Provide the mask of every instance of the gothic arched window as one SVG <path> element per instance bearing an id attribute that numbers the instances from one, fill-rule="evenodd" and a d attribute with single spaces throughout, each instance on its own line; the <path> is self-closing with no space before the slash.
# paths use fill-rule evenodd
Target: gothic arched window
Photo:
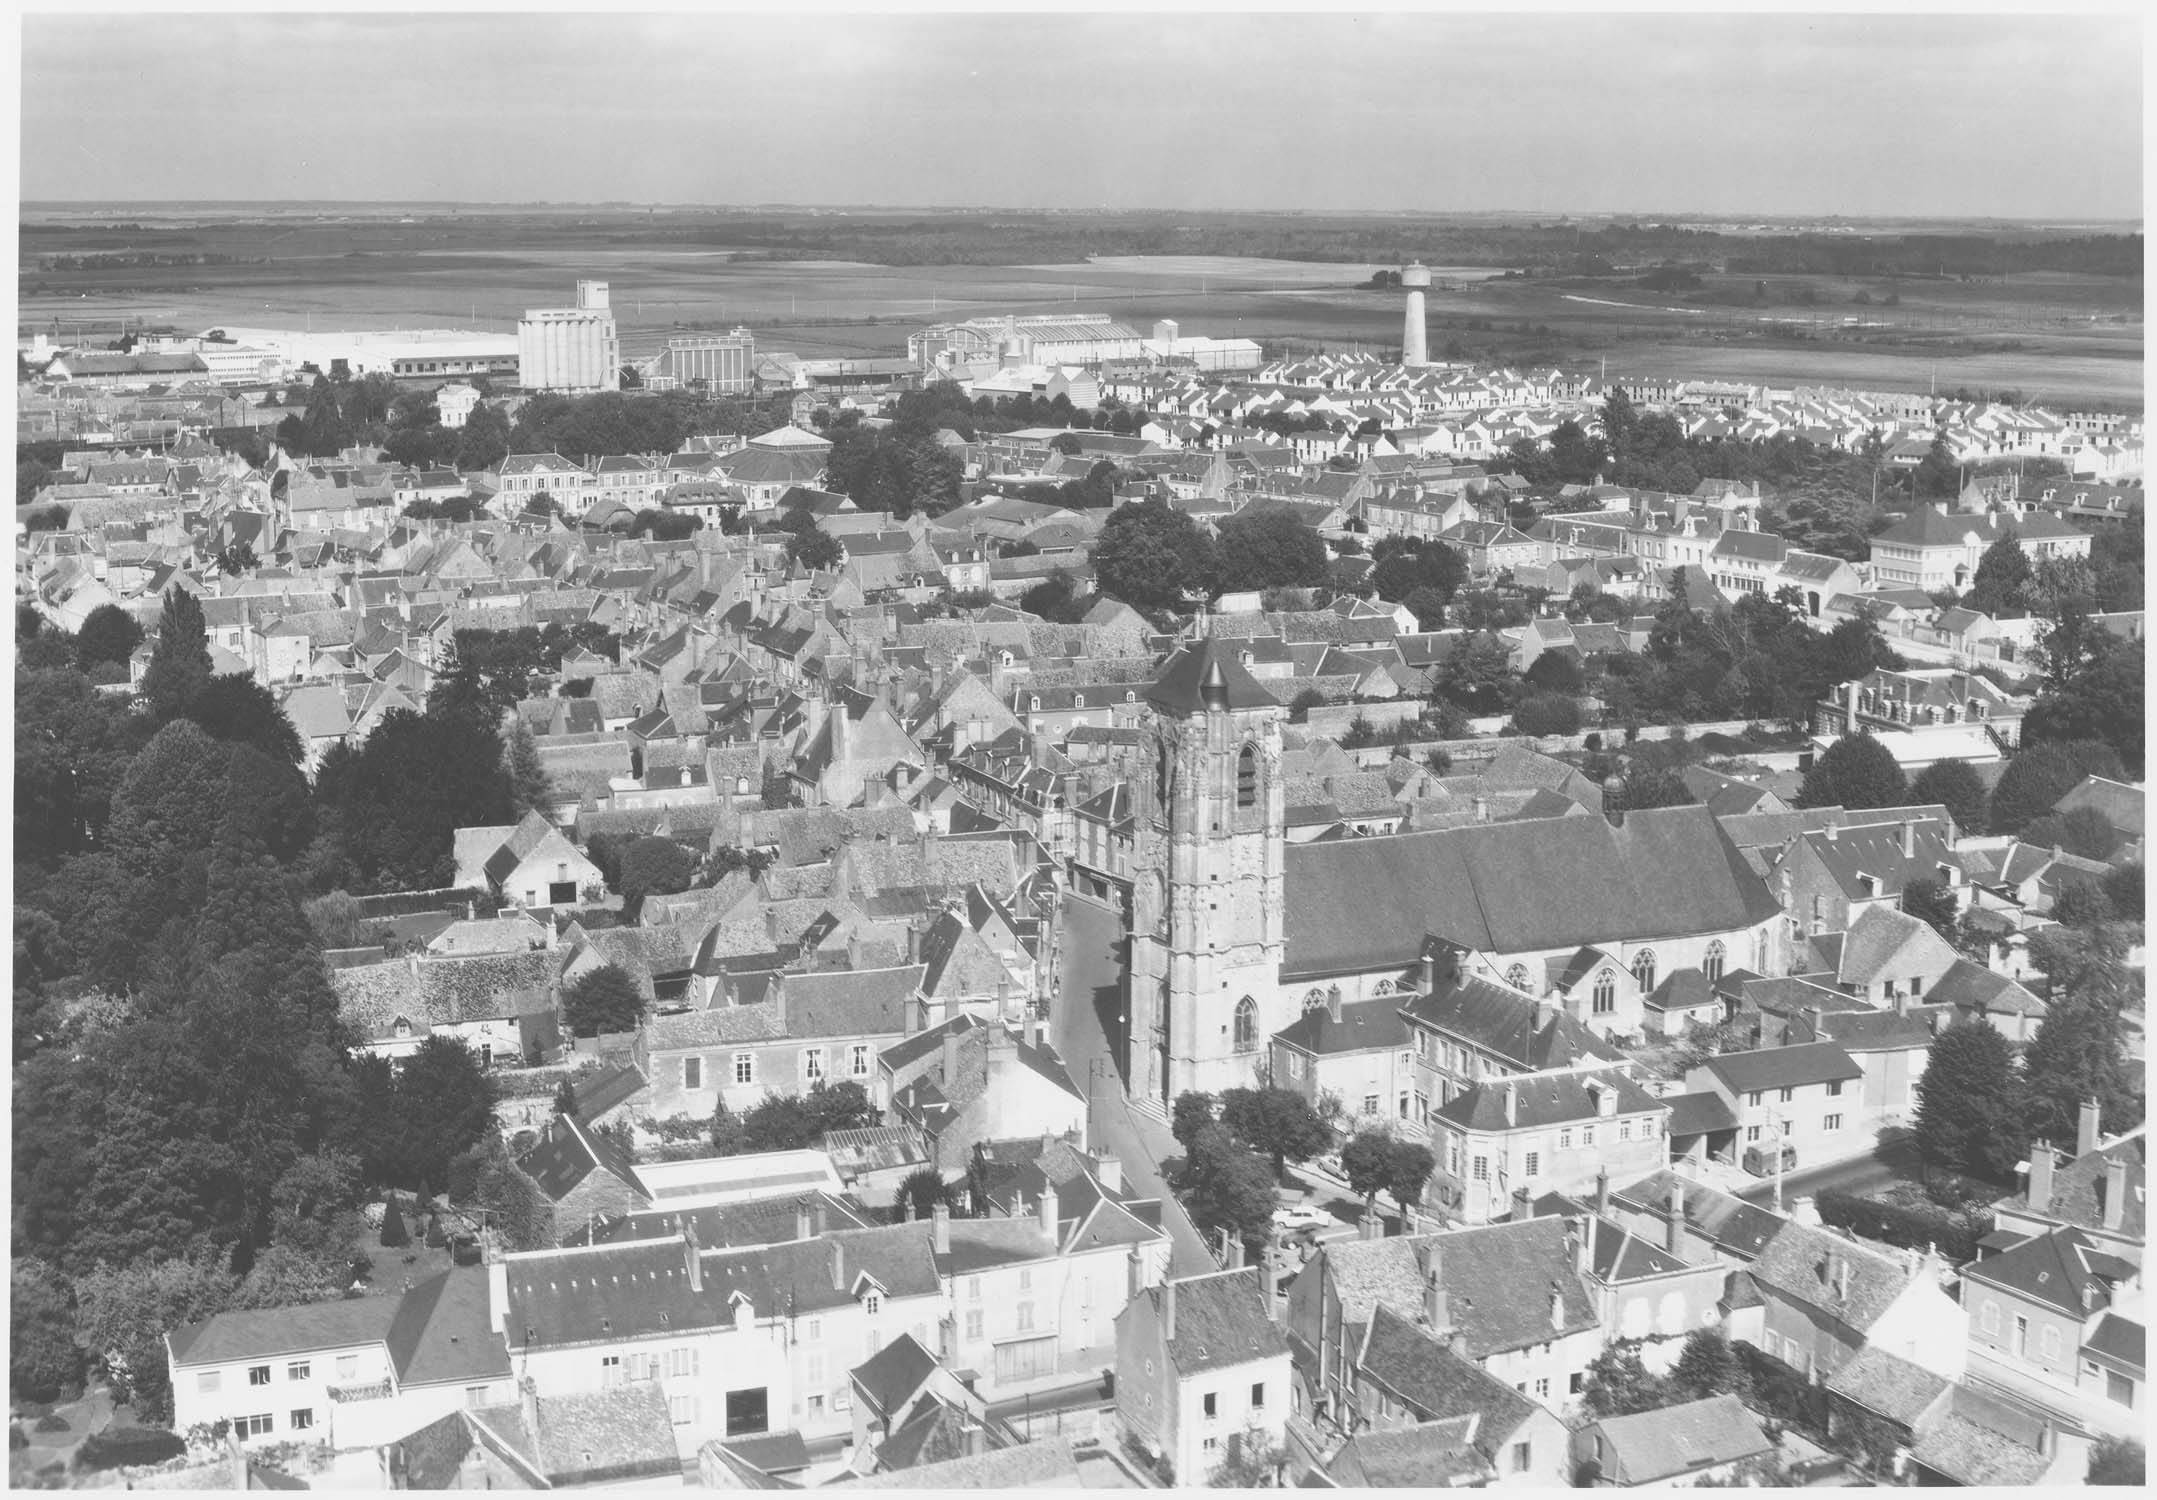
<path id="1" fill-rule="evenodd" d="M 1321 1010 L 1327 1007 L 1327 994 L 1322 988 L 1314 987 L 1307 992 L 1302 1003 L 1302 1011 L 1307 1014 L 1315 1010 Z"/>
<path id="2" fill-rule="evenodd" d="M 1258 756 L 1255 746 L 1246 744 L 1238 757 L 1236 787 L 1236 807 L 1249 808 L 1255 806 L 1258 796 Z"/>
<path id="3" fill-rule="evenodd" d="M 1636 981 L 1643 992 L 1649 992 L 1654 989 L 1656 981 L 1657 962 L 1653 950 L 1642 950 L 1633 961 L 1631 968 Z"/>
<path id="4" fill-rule="evenodd" d="M 1235 1052 L 1242 1053 L 1255 1051 L 1258 1043 L 1258 1014 L 1255 1000 L 1248 995 L 1238 1002 L 1234 1015 L 1233 1039 Z"/>
<path id="5" fill-rule="evenodd" d="M 1615 1010 L 1615 980 L 1611 970 L 1603 969 L 1597 976 L 1592 993 L 1592 1005 L 1594 1014 L 1606 1014 Z"/>
<path id="6" fill-rule="evenodd" d="M 1505 982 L 1513 988 L 1525 992 L 1529 989 L 1530 978 L 1529 971 L 1525 965 L 1517 963 L 1508 968 L 1505 974 Z"/>
<path id="7" fill-rule="evenodd" d="M 1391 979 L 1381 978 L 1374 983 L 1371 994 L 1375 997 L 1382 997 L 1394 993 L 1394 985 Z"/>
<path id="8" fill-rule="evenodd" d="M 1725 970 L 1727 955 L 1725 945 L 1719 940 L 1713 940 L 1707 947 L 1702 966 L 1704 974 L 1711 983 L 1720 980 Z"/>

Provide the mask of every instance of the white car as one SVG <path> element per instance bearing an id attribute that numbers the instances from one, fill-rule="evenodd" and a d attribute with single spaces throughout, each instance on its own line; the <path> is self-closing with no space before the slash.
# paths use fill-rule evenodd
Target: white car
<path id="1" fill-rule="evenodd" d="M 1279 1231 L 1294 1231 L 1310 1228 L 1324 1228 L 1336 1222 L 1331 1215 L 1310 1205 L 1277 1208 L 1272 1215 L 1273 1227 Z"/>

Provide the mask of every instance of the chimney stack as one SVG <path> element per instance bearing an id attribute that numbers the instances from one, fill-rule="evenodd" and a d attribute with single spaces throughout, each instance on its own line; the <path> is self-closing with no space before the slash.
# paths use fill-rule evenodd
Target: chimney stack
<path id="1" fill-rule="evenodd" d="M 1504 1087 L 1504 1112 L 1507 1125 L 1511 1127 L 1517 1124 L 1517 1085 L 1509 1080 Z"/>
<path id="2" fill-rule="evenodd" d="M 806 1241 L 814 1236 L 809 1200 L 805 1197 L 797 1201 L 795 1213 L 795 1239 Z"/>
<path id="3" fill-rule="evenodd" d="M 1124 1186 L 1123 1173 L 1120 1159 L 1105 1147 L 1096 1150 L 1092 1155 L 1097 1177 L 1102 1187 L 1113 1193 L 1121 1192 Z"/>
<path id="4" fill-rule="evenodd" d="M 1575 1274 L 1583 1276 L 1588 1274 L 1592 1257 L 1592 1238 L 1595 1228 L 1595 1220 L 1586 1216 L 1575 1216 L 1567 1219 L 1567 1238 Z"/>
<path id="5" fill-rule="evenodd" d="M 1607 1216 L 1609 1209 L 1609 1177 L 1607 1166 L 1599 1165 L 1596 1177 L 1595 1212 L 1598 1216 Z"/>
<path id="6" fill-rule="evenodd" d="M 941 1256 L 950 1254 L 950 1213 L 947 1204 L 940 1202 L 933 1205 L 931 1214 L 933 1251 Z"/>
<path id="7" fill-rule="evenodd" d="M 2053 1194 L 2053 1176 L 2054 1162 L 2052 1148 L 2048 1142 L 2041 1140 L 2032 1144 L 2029 1162 L 2029 1178 L 2027 1194 L 2030 1208 L 2033 1213 L 2044 1214 L 2050 1211 Z"/>
<path id="8" fill-rule="evenodd" d="M 1364 1214 L 1358 1225 L 1358 1238 L 1367 1241 L 1373 1241 L 1383 1238 L 1383 1226 L 1376 1213 L 1372 1211 Z"/>
<path id="9" fill-rule="evenodd" d="M 941 1064 L 942 1070 L 941 1085 L 947 1097 L 954 1088 L 958 1076 L 961 1039 L 960 1030 L 952 1025 L 945 1033 L 941 1040 Z"/>
<path id="10" fill-rule="evenodd" d="M 1262 1254 L 1259 1262 L 1262 1303 L 1269 1321 L 1278 1320 L 1281 1311 L 1279 1299 L 1277 1266 L 1271 1256 Z"/>
<path id="11" fill-rule="evenodd" d="M 1529 1189 L 1524 1184 L 1514 1188 L 1511 1197 L 1510 1220 L 1515 1223 L 1524 1222 L 1532 1216 Z"/>
<path id="12" fill-rule="evenodd" d="M 682 1218 L 682 1231 L 684 1244 L 686 1272 L 692 1292 L 701 1293 L 703 1286 L 701 1251 L 692 1216 L 685 1213 Z"/>
<path id="13" fill-rule="evenodd" d="M 1129 1248 L 1127 1256 L 1127 1301 L 1136 1300 L 1143 1288 L 1144 1266 L 1142 1257 L 1138 1247 L 1134 1245 Z"/>
<path id="14" fill-rule="evenodd" d="M 1901 852 L 1905 860 L 1915 858 L 1915 844 L 1916 824 L 1915 820 L 1904 820 L 1900 825 Z"/>
<path id="15" fill-rule="evenodd" d="M 1172 1280 L 1165 1280 L 1161 1289 L 1160 1305 L 1164 1341 L 1173 1343 L 1176 1336 L 1176 1283 Z"/>
<path id="16" fill-rule="evenodd" d="M 524 1424 L 535 1445 L 539 1443 L 541 1432 L 538 1413 L 536 1385 L 531 1376 L 527 1375 L 520 1378 L 518 1382 L 519 1403 Z"/>
<path id="17" fill-rule="evenodd" d="M 1549 1284 L 1550 1325 L 1553 1331 L 1561 1331 L 1565 1325 L 1564 1301 L 1561 1283 L 1554 1277 Z"/>
<path id="18" fill-rule="evenodd" d="M 843 1246 L 837 1240 L 827 1240 L 830 1250 L 830 1262 L 833 1290 L 844 1291 L 846 1284 Z"/>
<path id="19" fill-rule="evenodd" d="M 2094 1096 L 2082 1100 L 2079 1110 L 2076 1149 L 2075 1153 L 2078 1158 L 2089 1154 L 2097 1149 L 2100 1137 L 2100 1103 Z"/>
<path id="20" fill-rule="evenodd" d="M 1224 1231 L 1226 1270 L 1239 1270 L 1245 1267 L 1246 1249 L 1242 1235 L 1232 1228 Z"/>
<path id="21" fill-rule="evenodd" d="M 1058 1241 L 1060 1236 L 1060 1224 L 1058 1195 L 1054 1182 L 1047 1182 L 1044 1187 L 1038 1206 L 1040 1226 L 1053 1242 Z M 1236 1243 L 1240 1254 L 1240 1237 Z"/>
<path id="22" fill-rule="evenodd" d="M 1848 1301 L 1850 1264 L 1846 1253 L 1838 1251 L 1831 1256 L 1831 1271 L 1838 1300 Z"/>
<path id="23" fill-rule="evenodd" d="M 1685 1223 L 1684 1190 L 1682 1183 L 1674 1179 L 1669 1187 L 1665 1250 L 1672 1255 L 1678 1255 Z"/>
<path id="24" fill-rule="evenodd" d="M 2123 1152 L 2106 1159 L 2104 1182 L 2104 1201 L 2101 1207 L 2103 1227 L 2111 1232 L 2121 1229 L 2127 1191 L 2127 1163 Z"/>
<path id="25" fill-rule="evenodd" d="M 1442 1268 L 1442 1256 L 1439 1246 L 1433 1243 L 1428 1252 L 1424 1282 L 1423 1317 L 1434 1338 L 1444 1339 L 1450 1331 L 1449 1312 Z"/>
<path id="26" fill-rule="evenodd" d="M 1326 1009 L 1329 1022 L 1336 1024 L 1341 1023 L 1342 993 L 1338 983 L 1328 988 L 1326 1003 Z"/>

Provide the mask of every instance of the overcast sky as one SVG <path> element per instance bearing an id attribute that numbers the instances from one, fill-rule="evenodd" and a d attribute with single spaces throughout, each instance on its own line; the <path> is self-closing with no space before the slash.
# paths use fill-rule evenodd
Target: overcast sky
<path id="1" fill-rule="evenodd" d="M 2134 16 L 1135 15 L 788 15 L 580 16 L 33 15 L 23 18 L 22 196 L 29 199 L 299 199 L 952 205 L 1868 214 L 2140 219 L 2142 31 Z"/>

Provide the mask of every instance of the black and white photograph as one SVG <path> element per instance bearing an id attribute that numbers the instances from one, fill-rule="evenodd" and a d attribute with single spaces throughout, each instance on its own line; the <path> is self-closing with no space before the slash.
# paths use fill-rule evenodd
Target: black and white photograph
<path id="1" fill-rule="evenodd" d="M 7 28 L 18 79 L 8 1485 L 15 1490 L 1682 1488 L 2146 1484 L 2145 25 L 2139 6 L 1586 9 L 669 5 L 650 10 L 29 5 Z"/>

